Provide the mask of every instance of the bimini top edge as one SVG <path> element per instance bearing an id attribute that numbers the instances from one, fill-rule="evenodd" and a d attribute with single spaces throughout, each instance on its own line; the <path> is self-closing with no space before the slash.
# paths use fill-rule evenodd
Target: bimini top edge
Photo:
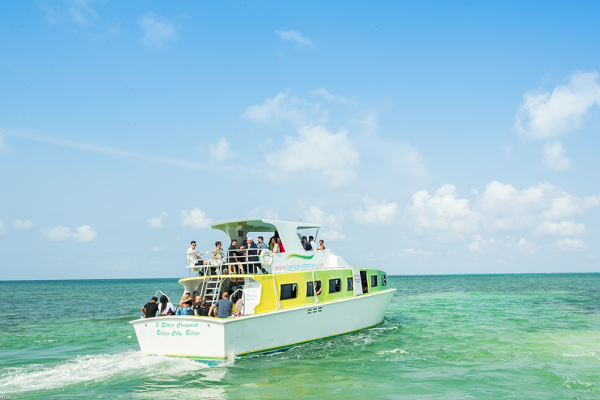
<path id="1" fill-rule="evenodd" d="M 234 219 L 217 222 L 211 224 L 211 228 L 220 230 L 227 234 L 230 240 L 234 239 L 245 238 L 249 232 L 272 232 L 277 230 L 287 251 L 304 251 L 297 235 L 297 229 L 318 229 L 322 225 L 309 223 L 268 220 L 256 217 L 247 218 Z"/>

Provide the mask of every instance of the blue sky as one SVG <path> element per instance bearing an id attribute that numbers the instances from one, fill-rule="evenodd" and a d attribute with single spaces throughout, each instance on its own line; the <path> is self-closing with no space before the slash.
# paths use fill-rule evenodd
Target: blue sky
<path id="1" fill-rule="evenodd" d="M 224 235 L 209 228 L 210 221 L 253 216 L 305 221 L 324 224 L 320 236 L 332 250 L 355 266 L 377 266 L 393 274 L 553 272 L 599 272 L 600 189 L 597 176 L 600 120 L 600 56 L 596 49 L 600 31 L 598 2 L 378 2 L 228 2 L 230 3 L 78 1 L 0 3 L 0 227 L 1 279 L 141 278 L 185 276 L 184 254 L 192 238 L 207 252 Z"/>

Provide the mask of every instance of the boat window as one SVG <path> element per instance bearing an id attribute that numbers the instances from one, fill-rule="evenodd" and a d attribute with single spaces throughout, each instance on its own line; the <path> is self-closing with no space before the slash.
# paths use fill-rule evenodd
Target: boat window
<path id="1" fill-rule="evenodd" d="M 307 297 L 314 296 L 313 286 L 313 282 L 311 281 L 312 282 L 307 282 Z M 321 294 L 320 293 L 321 287 L 321 281 L 314 281 L 316 287 L 317 295 Z"/>
<path id="2" fill-rule="evenodd" d="M 329 293 L 336 293 L 341 291 L 341 279 L 333 279 L 329 280 Z"/>
<path id="3" fill-rule="evenodd" d="M 352 291 L 353 289 L 353 279 L 354 278 L 351 277 L 347 278 L 347 289 L 348 291 Z"/>
<path id="4" fill-rule="evenodd" d="M 386 275 L 381 274 L 383 275 L 381 275 L 381 280 L 382 286 L 386 286 L 387 284 L 387 279 Z"/>
<path id="5" fill-rule="evenodd" d="M 284 300 L 297 298 L 297 292 L 298 292 L 296 283 L 292 283 L 294 284 L 283 284 L 281 285 L 280 296 L 280 300 Z"/>
<path id="6" fill-rule="evenodd" d="M 377 280 L 378 276 L 376 275 L 371 275 L 371 287 L 375 287 L 378 286 L 378 278 Z"/>

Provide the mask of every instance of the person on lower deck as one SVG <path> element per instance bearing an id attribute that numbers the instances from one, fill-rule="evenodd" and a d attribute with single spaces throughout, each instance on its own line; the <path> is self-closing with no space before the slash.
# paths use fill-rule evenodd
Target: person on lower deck
<path id="1" fill-rule="evenodd" d="M 146 318 L 150 318 L 155 317 L 158 310 L 157 297 L 153 296 L 155 297 L 152 297 L 150 302 L 143 306 L 141 309 L 142 312 Z"/>
<path id="2" fill-rule="evenodd" d="M 229 294 L 226 292 L 223 293 L 223 298 L 219 300 L 214 304 L 211 307 L 209 311 L 209 315 L 212 315 L 212 313 L 216 306 L 218 312 L 218 318 L 227 318 L 231 316 L 232 312 L 233 303 L 229 299 Z"/>
<path id="3" fill-rule="evenodd" d="M 180 305 L 177 310 L 176 315 L 191 315 L 191 308 L 192 300 L 187 293 L 182 298 L 180 304 Z"/>
<path id="4" fill-rule="evenodd" d="M 194 300 L 191 306 L 191 315 L 200 315 L 199 312 L 199 311 L 201 307 L 201 297 L 198 293 L 194 298 Z M 193 292 L 196 293 L 198 292 Z"/>
<path id="5" fill-rule="evenodd" d="M 160 299 L 160 303 L 158 304 L 158 308 L 159 316 L 171 315 L 175 314 L 176 310 L 172 303 L 171 303 L 166 295 L 162 295 Z"/>
<path id="6" fill-rule="evenodd" d="M 199 314 L 197 315 L 204 316 L 209 316 L 210 306 L 209 308 L 206 302 L 207 301 L 202 301 L 201 304 L 201 306 L 199 310 Z"/>

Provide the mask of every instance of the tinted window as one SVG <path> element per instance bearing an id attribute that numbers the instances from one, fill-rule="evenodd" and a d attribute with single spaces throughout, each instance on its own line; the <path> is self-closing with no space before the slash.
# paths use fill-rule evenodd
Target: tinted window
<path id="1" fill-rule="evenodd" d="M 382 286 L 386 286 L 387 284 L 387 279 L 386 275 L 381 275 L 381 280 Z"/>
<path id="2" fill-rule="evenodd" d="M 352 291 L 353 289 L 353 279 L 354 278 L 351 277 L 347 278 L 347 284 L 348 288 L 347 289 L 348 291 Z"/>
<path id="3" fill-rule="evenodd" d="M 295 283 L 291 284 L 285 284 L 281 285 L 280 298 L 280 300 L 283 300 L 297 298 L 297 285 L 298 284 Z"/>
<path id="4" fill-rule="evenodd" d="M 313 286 L 313 282 L 307 282 L 307 297 L 312 296 L 314 296 Z M 317 291 L 318 292 L 321 287 L 321 281 L 314 281 Z"/>
<path id="5" fill-rule="evenodd" d="M 332 279 L 330 280 L 329 281 L 329 293 L 333 293 L 340 292 L 341 290 L 341 279 Z"/>
<path id="6" fill-rule="evenodd" d="M 378 278 L 377 280 L 378 276 L 376 275 L 371 275 L 371 287 L 375 287 L 378 286 Z"/>

